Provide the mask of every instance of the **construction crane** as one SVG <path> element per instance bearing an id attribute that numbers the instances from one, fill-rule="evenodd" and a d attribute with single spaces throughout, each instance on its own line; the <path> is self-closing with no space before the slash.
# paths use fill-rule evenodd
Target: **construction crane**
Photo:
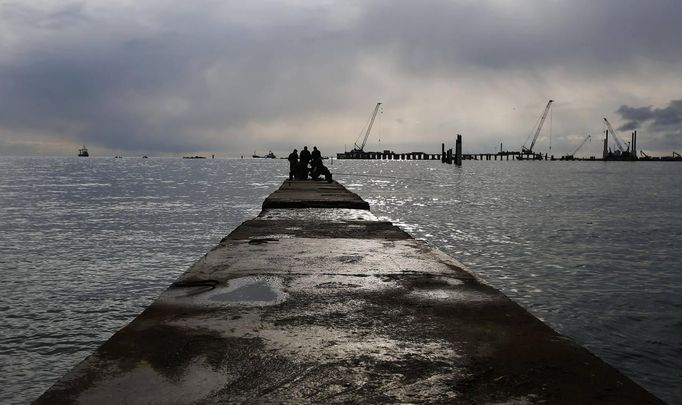
<path id="1" fill-rule="evenodd" d="M 541 116 L 540 117 L 536 128 L 535 125 L 532 131 L 531 129 L 531 133 L 522 147 L 522 153 L 533 153 L 533 148 L 537 140 L 545 120 L 547 116 L 551 106 L 551 104 L 555 101 L 550 99 L 547 104 Z M 526 145 L 532 134 L 532 141 L 529 147 L 526 149 Z"/>
<path id="2" fill-rule="evenodd" d="M 618 135 L 609 122 L 605 116 L 603 119 L 609 131 L 613 136 L 613 138 L 617 147 L 620 152 L 624 152 L 626 151 L 621 142 Z"/>
<path id="3" fill-rule="evenodd" d="M 572 156 L 574 156 L 584 145 L 587 141 L 591 139 L 591 135 L 588 134 L 587 136 L 582 142 L 575 150 L 571 155 Z"/>
<path id="4" fill-rule="evenodd" d="M 377 114 L 382 103 L 378 102 L 375 107 L 370 120 L 361 145 L 358 145 L 357 142 L 359 140 L 359 136 L 354 145 L 353 152 L 364 152 L 364 148 L 368 139 L 371 130 Z"/>

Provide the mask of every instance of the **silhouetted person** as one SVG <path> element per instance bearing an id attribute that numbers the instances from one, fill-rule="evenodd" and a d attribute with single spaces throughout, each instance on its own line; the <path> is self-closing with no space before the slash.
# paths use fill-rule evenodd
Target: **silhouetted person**
<path id="1" fill-rule="evenodd" d="M 307 168 L 307 166 L 311 159 L 311 154 L 306 145 L 304 148 L 301 152 L 299 158 L 301 163 L 303 163 Z"/>
<path id="2" fill-rule="evenodd" d="M 294 149 L 292 153 L 288 155 L 288 160 L 290 164 L 289 180 L 293 180 L 296 169 L 298 162 L 299 157 L 298 154 L 297 149 Z"/>
<path id="3" fill-rule="evenodd" d="M 320 162 L 322 159 L 321 152 L 318 150 L 316 146 L 314 146 L 311 154 L 311 158 L 313 163 L 319 160 Z"/>
<path id="4" fill-rule="evenodd" d="M 310 172 L 311 176 L 315 181 L 319 177 L 320 173 L 319 169 L 322 164 L 322 158 L 320 152 L 315 145 L 311 154 L 311 167 Z"/>
<path id="5" fill-rule="evenodd" d="M 332 180 L 332 175 L 328 168 L 323 164 L 321 159 L 319 159 L 316 164 L 314 164 L 311 170 L 311 176 L 313 180 L 317 180 L 320 176 L 324 176 L 326 181 L 331 182 Z"/>
<path id="6" fill-rule="evenodd" d="M 328 168 L 324 166 L 322 158 L 321 153 L 314 145 L 313 150 L 311 155 L 312 159 L 310 173 L 313 180 L 317 180 L 320 176 L 324 176 L 326 181 L 331 182 L 332 180 L 332 175 Z"/>

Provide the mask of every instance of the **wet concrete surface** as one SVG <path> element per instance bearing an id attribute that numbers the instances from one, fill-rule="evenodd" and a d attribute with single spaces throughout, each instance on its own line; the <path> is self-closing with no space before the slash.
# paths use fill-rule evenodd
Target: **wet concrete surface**
<path id="1" fill-rule="evenodd" d="M 373 221 L 341 221 L 335 222 L 319 221 L 273 220 L 269 221 L 251 220 L 243 223 L 229 234 L 227 238 L 235 240 L 244 239 L 258 239 L 310 238 L 343 238 L 366 239 L 384 239 L 389 240 L 410 238 L 409 234 L 389 222 Z M 272 229 L 279 229 L 278 233 L 274 233 Z"/>
<path id="2" fill-rule="evenodd" d="M 267 217 L 267 209 L 258 218 L 244 223 L 198 261 L 153 304 L 39 398 L 35 403 L 160 403 L 289 402 L 301 403 L 356 402 L 445 402 L 471 404 L 488 403 L 661 403 L 655 397 L 572 341 L 560 335 L 493 288 L 482 283 L 460 263 L 422 241 L 415 240 L 389 223 L 357 218 L 353 212 L 336 216 L 322 213 L 314 220 L 284 215 Z"/>
<path id="3" fill-rule="evenodd" d="M 348 191 L 336 181 L 329 183 L 323 180 L 315 181 L 310 180 L 302 181 L 292 181 L 286 180 L 281 187 L 263 201 L 262 209 L 283 208 L 339 208 L 369 210 L 369 204 L 355 194 Z"/>

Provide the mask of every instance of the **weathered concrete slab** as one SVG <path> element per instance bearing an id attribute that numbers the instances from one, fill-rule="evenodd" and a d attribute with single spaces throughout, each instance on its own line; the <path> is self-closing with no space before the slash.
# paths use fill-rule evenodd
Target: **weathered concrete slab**
<path id="1" fill-rule="evenodd" d="M 273 221 L 251 220 L 243 223 L 228 235 L 227 239 L 272 239 L 300 237 L 311 238 L 345 238 L 368 239 L 385 239 L 389 240 L 410 238 L 409 234 L 389 222 L 367 221 L 324 222 L 320 221 L 299 221 L 291 220 Z"/>
<path id="2" fill-rule="evenodd" d="M 247 221 L 191 267 L 143 313 L 39 398 L 35 403 L 217 403 L 240 402 L 447 402 L 471 404 L 488 403 L 661 403 L 655 397 L 575 343 L 558 334 L 496 290 L 479 281 L 457 261 L 423 242 L 408 238 L 381 238 L 376 234 L 397 235 L 388 223 L 376 221 L 374 229 L 365 216 L 358 220 L 353 210 L 338 216 L 320 212 L 312 228 L 305 224 L 307 218 L 264 211 L 257 220 Z M 353 230 L 370 236 L 363 238 L 352 234 Z M 321 225 L 330 215 L 334 222 Z"/>
<path id="3" fill-rule="evenodd" d="M 292 181 L 286 180 L 279 189 L 266 198 L 262 206 L 263 209 L 281 208 L 341 208 L 369 210 L 369 204 L 355 194 L 348 191 L 336 181 L 329 183 L 325 181 Z"/>
<path id="4" fill-rule="evenodd" d="M 369 210 L 359 209 L 335 208 L 299 208 L 295 209 L 263 209 L 259 215 L 254 219 L 259 220 L 295 220 L 309 222 L 327 222 L 331 223 L 359 221 L 378 221 L 377 217 L 372 214 Z"/>

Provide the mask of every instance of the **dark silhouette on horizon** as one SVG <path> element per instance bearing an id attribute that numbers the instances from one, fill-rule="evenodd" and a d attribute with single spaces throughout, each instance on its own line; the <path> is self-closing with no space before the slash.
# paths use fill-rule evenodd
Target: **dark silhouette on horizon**
<path id="1" fill-rule="evenodd" d="M 309 175 L 314 180 L 318 180 L 322 175 L 330 183 L 332 180 L 332 174 L 326 166 L 322 162 L 322 155 L 315 145 L 311 154 L 306 145 L 303 149 L 298 155 L 296 149 L 289 155 L 288 160 L 290 164 L 289 180 L 307 180 Z"/>
<path id="2" fill-rule="evenodd" d="M 290 164 L 289 179 L 289 180 L 293 180 L 297 168 L 298 162 L 298 153 L 297 149 L 294 149 L 292 153 L 288 155 L 288 160 Z"/>

